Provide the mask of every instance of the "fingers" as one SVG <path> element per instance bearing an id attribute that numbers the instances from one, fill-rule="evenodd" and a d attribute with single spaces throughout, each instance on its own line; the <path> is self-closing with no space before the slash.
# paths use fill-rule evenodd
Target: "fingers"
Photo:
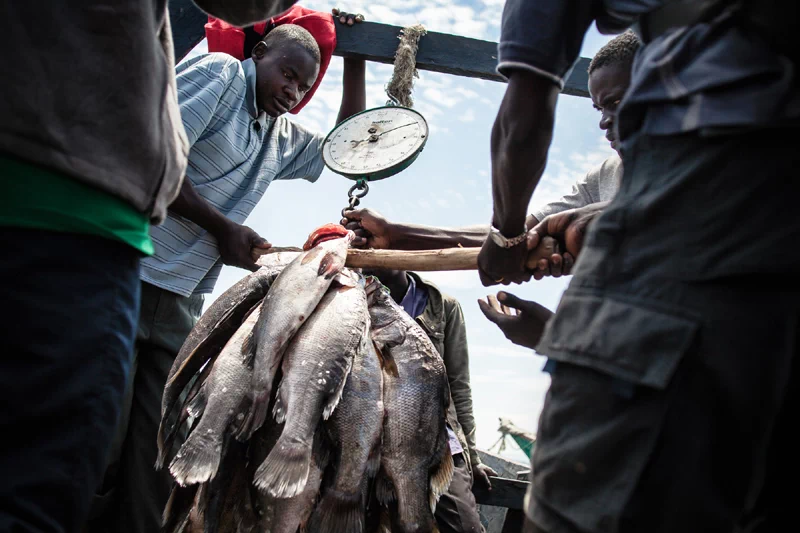
<path id="1" fill-rule="evenodd" d="M 498 311 L 485 301 L 479 299 L 478 303 L 481 310 L 487 319 L 499 326 L 501 326 L 501 322 L 503 321 L 504 315 Z"/>
<path id="2" fill-rule="evenodd" d="M 553 254 L 550 259 L 551 271 L 551 275 L 556 278 L 560 277 L 562 274 L 562 264 L 563 260 L 561 254 Z"/>
<path id="3" fill-rule="evenodd" d="M 364 20 L 364 16 L 361 14 L 352 14 L 344 12 L 337 8 L 332 9 L 332 13 L 336 18 L 337 16 L 340 23 L 352 26 L 356 23 L 362 22 Z"/>
<path id="4" fill-rule="evenodd" d="M 527 301 L 523 300 L 512 294 L 504 291 L 500 291 L 497 295 L 497 299 L 501 302 L 506 309 L 510 308 L 514 308 L 515 310 L 523 310 Z M 511 310 L 506 314 L 512 315 Z M 515 314 L 516 316 L 520 313 L 517 311 Z"/>
<path id="5" fill-rule="evenodd" d="M 344 213 L 344 220 L 353 221 L 359 221 L 363 218 L 364 210 L 362 209 L 354 209 L 352 210 L 346 210 Z"/>
<path id="6" fill-rule="evenodd" d="M 569 275 L 572 273 L 572 269 L 574 265 L 574 259 L 572 255 L 566 252 L 563 256 L 564 260 L 564 266 L 563 271 L 564 275 Z"/>
<path id="7" fill-rule="evenodd" d="M 483 469 L 485 473 L 489 476 L 494 477 L 498 477 L 498 473 L 495 471 L 490 467 L 486 465 L 483 465 Z"/>

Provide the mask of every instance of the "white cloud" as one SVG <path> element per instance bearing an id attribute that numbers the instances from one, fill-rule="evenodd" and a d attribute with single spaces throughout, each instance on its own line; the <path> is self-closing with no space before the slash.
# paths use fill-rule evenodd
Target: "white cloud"
<path id="1" fill-rule="evenodd" d="M 448 290 L 459 290 L 479 288 L 481 285 L 477 272 L 473 271 L 448 271 L 444 272 L 426 272 L 421 274 L 424 278 L 429 280 L 441 288 Z"/>
<path id="2" fill-rule="evenodd" d="M 475 119 L 475 114 L 472 108 L 468 108 L 465 112 L 458 117 L 459 120 L 463 122 L 473 122 Z"/>

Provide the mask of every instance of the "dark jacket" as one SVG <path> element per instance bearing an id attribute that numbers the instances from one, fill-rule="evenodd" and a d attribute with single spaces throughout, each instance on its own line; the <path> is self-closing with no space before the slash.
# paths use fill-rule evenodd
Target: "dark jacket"
<path id="1" fill-rule="evenodd" d="M 409 272 L 419 286 L 424 286 L 428 292 L 428 301 L 423 313 L 415 319 L 427 334 L 442 357 L 446 368 L 451 394 L 451 402 L 447 417 L 448 422 L 455 432 L 465 451 L 465 459 L 471 473 L 473 465 L 480 464 L 480 459 L 476 450 L 476 430 L 473 412 L 469 370 L 469 357 L 465 321 L 460 304 L 456 299 L 442 292 L 433 284 L 423 279 L 414 273 Z"/>
<path id="2" fill-rule="evenodd" d="M 0 64 L 0 152 L 46 167 L 123 199 L 157 223 L 165 218 L 168 205 L 176 198 L 187 163 L 188 145 L 177 104 L 172 37 L 166 0 L 52 0 L 46 4 L 17 0 L 0 1 L 0 20 L 4 22 L 0 42 L 9 53 Z M 235 23 L 261 21 L 291 4 L 286 0 L 205 0 L 197 3 L 219 17 Z"/>

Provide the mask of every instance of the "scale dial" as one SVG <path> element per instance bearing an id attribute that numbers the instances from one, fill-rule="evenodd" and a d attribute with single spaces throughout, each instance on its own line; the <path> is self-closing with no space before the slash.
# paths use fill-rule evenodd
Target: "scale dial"
<path id="1" fill-rule="evenodd" d="M 352 179 L 364 179 L 373 181 L 394 175 L 408 167 L 416 158 L 426 143 L 428 136 L 428 126 L 423 116 L 418 112 L 408 108 L 397 106 L 387 106 L 367 110 L 351 117 L 336 126 L 325 139 L 322 155 L 325 163 L 332 171 Z"/>

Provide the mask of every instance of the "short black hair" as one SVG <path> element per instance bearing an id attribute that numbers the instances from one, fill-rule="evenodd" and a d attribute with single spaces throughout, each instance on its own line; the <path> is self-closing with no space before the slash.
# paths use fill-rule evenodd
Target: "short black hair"
<path id="1" fill-rule="evenodd" d="M 282 24 L 269 31 L 263 39 L 264 43 L 270 48 L 290 43 L 297 45 L 309 53 L 316 62 L 320 64 L 321 58 L 321 53 L 317 42 L 308 30 L 296 24 Z"/>
<path id="2" fill-rule="evenodd" d="M 611 40 L 600 49 L 591 61 L 587 72 L 591 74 L 596 70 L 604 66 L 619 64 L 622 65 L 632 65 L 636 53 L 641 44 L 641 42 L 635 33 L 630 29 Z"/>

